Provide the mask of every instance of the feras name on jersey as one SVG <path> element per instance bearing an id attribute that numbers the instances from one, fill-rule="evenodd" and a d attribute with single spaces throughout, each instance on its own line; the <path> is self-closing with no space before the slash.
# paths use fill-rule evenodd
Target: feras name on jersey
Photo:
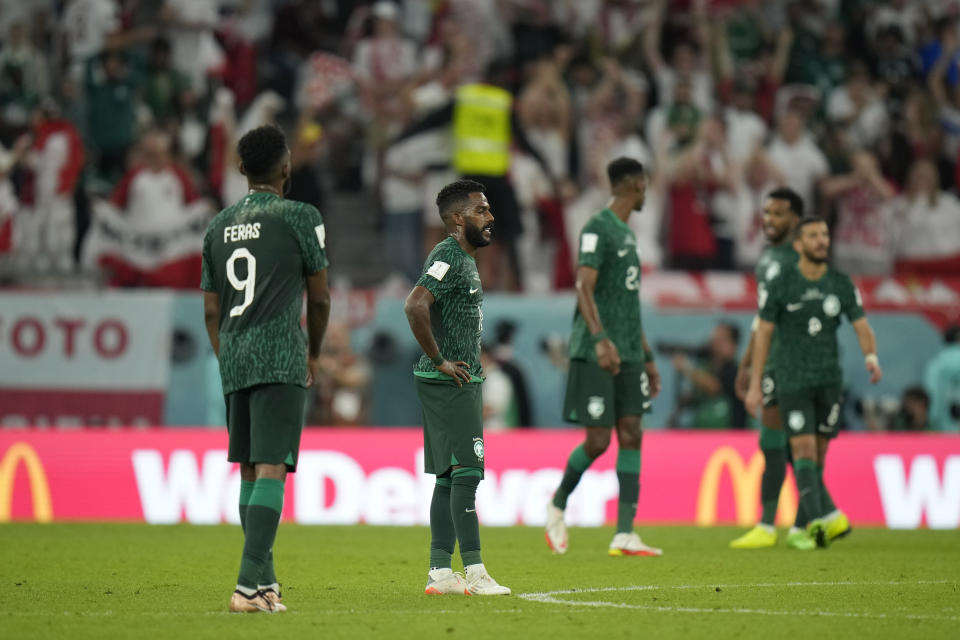
<path id="1" fill-rule="evenodd" d="M 224 243 L 244 241 L 251 239 L 259 239 L 261 226 L 261 222 L 254 222 L 256 223 L 239 224 L 224 227 Z"/>

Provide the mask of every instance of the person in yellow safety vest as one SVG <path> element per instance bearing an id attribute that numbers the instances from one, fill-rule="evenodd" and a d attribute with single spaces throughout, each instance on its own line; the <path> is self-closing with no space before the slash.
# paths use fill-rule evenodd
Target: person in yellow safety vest
<path id="1" fill-rule="evenodd" d="M 498 247 L 497 253 L 488 256 L 484 262 L 489 265 L 504 264 L 497 254 L 501 251 L 505 254 L 508 271 L 483 280 L 501 289 L 518 290 L 522 288 L 516 242 L 522 231 L 518 202 L 508 175 L 510 166 L 510 150 L 514 143 L 543 167 L 546 174 L 550 173 L 543 159 L 528 141 L 513 109 L 513 95 L 505 89 L 494 84 L 475 83 L 461 86 L 451 101 L 408 126 L 394 141 L 394 143 L 437 128 L 452 125 L 452 143 L 451 166 L 463 177 L 483 184 L 495 221 L 494 247 Z M 488 71 L 488 78 L 494 78 L 498 67 L 494 66 Z"/>

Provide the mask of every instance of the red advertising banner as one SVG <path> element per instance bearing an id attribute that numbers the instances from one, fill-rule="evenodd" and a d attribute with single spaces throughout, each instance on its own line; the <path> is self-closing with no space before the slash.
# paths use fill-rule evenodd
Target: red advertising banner
<path id="1" fill-rule="evenodd" d="M 238 470 L 226 461 L 226 433 L 213 430 L 152 430 L 140 431 L 0 431 L 0 520 L 73 521 L 115 520 L 207 524 L 237 521 Z M 303 436 L 299 469 L 288 483 L 284 518 L 306 524 L 426 524 L 433 478 L 422 473 L 422 440 L 418 429 L 309 430 Z M 826 476 L 833 498 L 855 524 L 952 529 L 960 527 L 960 436 L 844 434 L 831 445 Z M 755 434 L 742 432 L 660 432 L 645 434 L 639 521 L 648 523 L 727 524 L 751 525 L 758 518 L 759 486 L 763 463 Z M 487 471 L 478 494 L 478 513 L 484 525 L 543 525 L 547 500 L 559 482 L 567 455 L 582 438 L 578 431 L 529 431 L 489 434 L 486 438 Z M 569 501 L 567 519 L 571 525 L 599 526 L 614 520 L 618 490 L 614 451 L 609 451 L 592 466 Z M 789 477 L 782 492 L 780 522 L 790 524 L 796 507 L 796 491 Z"/>

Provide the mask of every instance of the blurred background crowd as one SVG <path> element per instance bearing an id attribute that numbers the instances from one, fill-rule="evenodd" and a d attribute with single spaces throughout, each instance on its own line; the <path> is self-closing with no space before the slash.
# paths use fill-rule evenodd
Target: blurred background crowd
<path id="1" fill-rule="evenodd" d="M 802 193 L 808 210 L 827 214 L 834 225 L 834 262 L 854 274 L 946 271 L 960 267 L 960 205 L 958 201 L 960 133 L 960 3 L 948 0 L 384 0 L 370 3 L 332 0 L 6 0 L 0 3 L 0 154 L 3 278 L 14 282 L 105 267 L 114 285 L 150 285 L 150 278 L 100 259 L 103 243 L 142 229 L 162 229 L 205 216 L 244 194 L 232 150 L 237 136 L 263 122 L 277 122 L 289 130 L 295 170 L 290 196 L 316 204 L 330 221 L 338 277 L 366 287 L 395 274 L 410 281 L 418 273 L 425 250 L 443 233 L 431 202 L 437 186 L 458 173 L 483 175 L 494 185 L 498 259 L 486 260 L 486 288 L 543 292 L 571 285 L 571 245 L 582 222 L 605 203 L 604 165 L 617 154 L 639 157 L 650 170 L 651 186 L 645 211 L 636 221 L 645 265 L 692 269 L 748 269 L 764 246 L 758 218 L 764 193 L 783 183 Z M 504 88 L 499 108 L 510 115 L 494 141 L 508 158 L 478 162 L 462 150 L 472 134 L 457 104 L 485 99 L 474 86 Z M 89 237 L 99 212 L 108 239 Z"/>
<path id="2" fill-rule="evenodd" d="M 440 185 L 462 174 L 485 182 L 496 219 L 495 242 L 480 263 L 485 290 L 544 293 L 571 288 L 578 228 L 608 200 L 605 165 L 619 155 L 635 156 L 649 169 L 645 210 L 633 219 L 644 269 L 750 270 L 764 247 L 760 212 L 766 192 L 785 184 L 802 194 L 807 209 L 831 220 L 833 264 L 855 275 L 956 274 L 960 267 L 960 0 L 163 0 L 0 0 L 0 283 L 20 287 L 197 287 L 200 238 L 212 214 L 246 194 L 233 149 L 239 136 L 262 123 L 277 123 L 288 132 L 294 169 L 288 197 L 315 204 L 327 221 L 332 281 L 338 287 L 405 287 L 417 278 L 427 251 L 444 233 L 432 202 Z M 349 328 L 334 327 L 329 342 L 330 387 L 355 389 L 322 397 L 316 410 L 335 422 L 362 421 L 371 368 L 350 351 Z M 733 324 L 716 330 L 704 368 L 717 370 L 710 380 L 696 375 L 688 355 L 673 353 L 675 369 L 699 393 L 723 394 L 741 337 Z"/>

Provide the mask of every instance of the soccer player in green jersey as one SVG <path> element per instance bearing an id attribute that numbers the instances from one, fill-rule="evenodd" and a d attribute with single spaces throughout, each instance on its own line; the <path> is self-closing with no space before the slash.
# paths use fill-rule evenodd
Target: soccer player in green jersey
<path id="1" fill-rule="evenodd" d="M 762 516 L 760 522 L 752 529 L 731 542 L 730 547 L 738 549 L 755 549 L 775 546 L 777 539 L 774 523 L 781 489 L 785 478 L 788 453 L 786 435 L 782 428 L 777 400 L 775 370 L 787 363 L 778 363 L 779 333 L 775 331 L 762 380 L 763 396 L 759 444 L 765 460 L 765 466 L 761 481 Z M 765 297 L 768 286 L 787 270 L 795 267 L 799 255 L 793 247 L 794 228 L 803 214 L 803 200 L 797 193 L 785 186 L 769 192 L 765 202 L 763 216 L 763 231 L 769 243 L 755 269 L 758 299 Z M 757 318 L 746 349 L 741 360 L 736 383 L 738 396 L 743 400 L 748 388 Z M 816 547 L 804 532 L 798 531 L 788 536 L 787 543 L 790 547 L 808 549 Z"/>
<path id="2" fill-rule="evenodd" d="M 240 169 L 247 177 L 249 192 L 243 199 L 219 213 L 209 224 L 203 243 L 201 287 L 204 291 L 204 315 L 211 343 L 218 357 L 225 401 L 229 436 L 228 461 L 240 463 L 241 482 L 239 512 L 245 539 L 237 584 L 229 605 L 231 612 L 284 611 L 273 563 L 272 549 L 282 510 L 286 474 L 296 470 L 307 388 L 319 371 L 321 343 L 330 311 L 325 244 L 325 229 L 321 216 L 313 206 L 283 199 L 283 188 L 290 175 L 290 153 L 283 133 L 277 127 L 265 126 L 250 131 L 239 140 Z M 304 289 L 307 293 L 307 340 L 300 326 Z"/>
<path id="3" fill-rule="evenodd" d="M 660 390 L 660 377 L 642 328 L 639 294 L 641 268 L 635 235 L 626 222 L 632 212 L 643 207 L 647 180 L 642 164 L 632 158 L 617 158 L 606 167 L 613 197 L 609 206 L 591 218 L 581 232 L 576 282 L 577 304 L 569 346 L 570 365 L 564 407 L 564 418 L 585 426 L 586 438 L 570 455 L 561 482 L 547 508 L 546 541 L 555 554 L 566 553 L 568 542 L 564 513 L 568 498 L 591 463 L 609 447 L 611 431 L 616 430 L 619 446 L 616 469 L 620 487 L 616 532 L 608 550 L 609 555 L 660 556 L 663 550 L 646 545 L 633 530 L 633 521 L 637 510 L 641 464 L 641 417 Z"/>
<path id="4" fill-rule="evenodd" d="M 497 583 L 488 573 L 481 558 L 479 528 L 475 502 L 477 488 L 483 476 L 484 462 L 481 389 L 483 378 L 480 362 L 483 293 L 475 259 L 478 249 L 490 244 L 494 218 L 481 184 L 470 180 L 459 180 L 443 187 L 436 200 L 441 218 L 449 235 L 432 250 L 425 263 L 423 273 L 405 302 L 405 312 L 413 334 L 424 352 L 414 369 L 416 390 L 423 410 L 425 471 L 437 476 L 430 509 L 431 543 L 426 594 L 509 595 L 512 590 Z M 457 542 L 466 576 L 452 571 L 452 556 Z"/>
<path id="5" fill-rule="evenodd" d="M 839 420 L 842 376 L 836 335 L 844 315 L 851 322 L 865 357 L 865 366 L 872 383 L 878 382 L 882 375 L 876 351 L 875 335 L 865 316 L 859 291 L 848 276 L 827 266 L 830 238 L 826 222 L 818 218 L 805 218 L 798 223 L 793 247 L 800 253 L 797 266 L 787 269 L 762 292 L 759 300 L 760 318 L 756 331 L 749 389 L 745 401 L 748 412 L 755 413 L 763 401 L 762 377 L 775 329 L 779 336 L 779 362 L 788 366 L 777 366 L 776 377 L 779 407 L 790 442 L 801 510 L 809 520 L 806 528 L 808 536 L 819 546 L 826 546 L 829 539 L 827 516 L 837 510 L 823 485 L 823 471 L 829 440 L 836 436 Z"/>

